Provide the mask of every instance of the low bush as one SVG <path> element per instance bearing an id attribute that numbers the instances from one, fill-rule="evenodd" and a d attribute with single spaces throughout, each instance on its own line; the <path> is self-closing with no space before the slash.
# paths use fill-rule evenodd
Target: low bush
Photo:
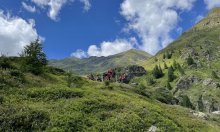
<path id="1" fill-rule="evenodd" d="M 2 108 L 0 109 L 0 113 L 2 113 L 0 116 L 0 131 L 44 131 L 47 127 L 50 120 L 49 116 L 46 112 L 42 111 L 36 111 L 26 108 L 19 108 L 15 109 L 12 107 L 7 106 L 9 107 L 7 108 Z"/>
<path id="2" fill-rule="evenodd" d="M 40 99 L 50 100 L 65 99 L 75 98 L 79 98 L 83 97 L 83 92 L 75 90 L 60 89 L 56 89 L 54 90 L 40 90 L 32 91 L 27 94 L 28 97 L 39 100 Z"/>

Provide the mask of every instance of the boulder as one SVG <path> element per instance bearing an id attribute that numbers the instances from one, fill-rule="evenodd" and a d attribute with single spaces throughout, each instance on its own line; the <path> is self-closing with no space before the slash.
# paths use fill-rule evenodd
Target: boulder
<path id="1" fill-rule="evenodd" d="M 211 78 L 208 78 L 203 81 L 203 85 L 206 86 L 211 85 L 213 81 Z"/>
<path id="2" fill-rule="evenodd" d="M 184 77 L 180 78 L 176 85 L 177 90 L 178 89 L 183 89 L 181 90 L 186 89 L 190 88 L 190 87 L 193 83 L 197 84 L 201 82 L 201 79 L 195 76 L 190 76 L 188 77 Z"/>
<path id="3" fill-rule="evenodd" d="M 212 114 L 219 115 L 220 115 L 220 111 L 216 111 L 212 112 Z"/>
<path id="4" fill-rule="evenodd" d="M 206 119 L 208 119 L 208 115 L 202 112 L 194 112 L 193 115 L 199 118 Z"/>
<path id="5" fill-rule="evenodd" d="M 149 128 L 148 132 L 156 132 L 157 131 L 157 127 L 153 125 Z"/>

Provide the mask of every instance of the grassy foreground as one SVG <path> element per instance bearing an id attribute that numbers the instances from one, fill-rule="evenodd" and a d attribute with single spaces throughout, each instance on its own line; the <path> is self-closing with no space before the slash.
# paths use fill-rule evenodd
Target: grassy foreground
<path id="1" fill-rule="evenodd" d="M 67 87 L 66 78 L 66 74 L 60 75 L 48 74 L 37 76 L 27 73 L 25 75 L 25 80 L 29 80 L 25 84 L 19 87 L 0 87 L 0 131 L 147 131 L 152 125 L 156 126 L 158 131 L 185 131 L 214 132 L 219 130 L 219 127 L 197 118 L 192 115 L 189 110 L 178 106 L 171 106 L 159 103 L 139 94 L 138 89 L 125 84 L 115 84 L 105 85 L 104 83 L 92 82 L 80 77 L 74 77 L 71 87 Z"/>

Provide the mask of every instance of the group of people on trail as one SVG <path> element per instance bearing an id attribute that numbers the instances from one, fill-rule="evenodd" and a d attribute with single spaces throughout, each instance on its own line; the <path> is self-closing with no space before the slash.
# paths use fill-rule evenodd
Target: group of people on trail
<path id="1" fill-rule="evenodd" d="M 125 73 L 119 76 L 119 78 L 117 78 L 115 73 L 113 69 L 109 69 L 108 71 L 103 74 L 102 79 L 101 77 L 97 77 L 97 80 L 93 74 L 88 75 L 87 77 L 89 80 L 98 81 L 110 81 L 114 79 L 115 77 L 116 81 L 123 83 L 126 78 L 126 74 Z"/>

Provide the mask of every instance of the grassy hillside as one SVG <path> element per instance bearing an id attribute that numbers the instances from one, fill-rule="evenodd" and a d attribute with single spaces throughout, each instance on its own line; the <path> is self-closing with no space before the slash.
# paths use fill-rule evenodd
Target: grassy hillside
<path id="1" fill-rule="evenodd" d="M 142 51 L 132 49 L 126 52 L 111 56 L 105 57 L 93 57 L 82 59 L 73 58 L 69 58 L 62 60 L 52 60 L 48 63 L 52 66 L 64 69 L 68 71 L 71 71 L 77 74 L 84 75 L 86 75 L 90 73 L 100 73 L 105 71 L 109 69 L 109 68 L 122 67 L 139 63 L 146 60 L 152 56 L 147 53 Z"/>
<path id="2" fill-rule="evenodd" d="M 156 80 L 150 73 L 145 77 L 134 80 L 135 82 L 139 82 L 148 85 L 149 80 L 154 81 L 155 82 L 150 84 L 152 90 L 156 87 L 168 87 L 168 69 L 163 65 L 167 65 L 167 67 L 172 67 L 174 70 L 173 74 L 174 78 L 171 82 L 169 80 L 170 90 L 176 98 L 179 98 L 180 96 L 187 95 L 192 103 L 194 109 L 198 110 L 203 112 L 212 113 L 216 111 L 220 111 L 220 73 L 220 40 L 219 36 L 220 30 L 220 23 L 217 24 L 220 17 L 215 15 L 220 9 L 217 8 L 210 12 L 208 16 L 202 20 L 190 30 L 186 32 L 177 40 L 161 51 L 154 57 L 140 65 L 144 66 L 148 71 L 153 71 L 153 68 L 157 65 L 161 66 L 164 76 Z M 216 25 L 201 27 L 202 23 L 208 20 Z"/>
<path id="3" fill-rule="evenodd" d="M 155 126 L 160 131 L 214 131 L 220 130 L 214 121 L 207 122 L 198 118 L 192 114 L 189 109 L 185 109 L 181 107 L 162 104 L 154 100 L 149 98 L 144 94 L 139 94 L 143 88 L 135 87 L 123 84 L 111 83 L 110 85 L 97 82 L 92 82 L 80 77 L 74 76 L 71 77 L 71 87 L 67 87 L 68 75 L 63 73 L 47 72 L 42 75 L 37 76 L 30 73 L 23 73 L 24 82 L 19 81 L 19 76 L 12 74 L 10 69 L 6 70 L 0 69 L 1 73 L 5 75 L 0 77 L 0 80 L 10 81 L 19 83 L 15 86 L 5 83 L 0 89 L 0 131 L 147 131 L 151 126 Z"/>

